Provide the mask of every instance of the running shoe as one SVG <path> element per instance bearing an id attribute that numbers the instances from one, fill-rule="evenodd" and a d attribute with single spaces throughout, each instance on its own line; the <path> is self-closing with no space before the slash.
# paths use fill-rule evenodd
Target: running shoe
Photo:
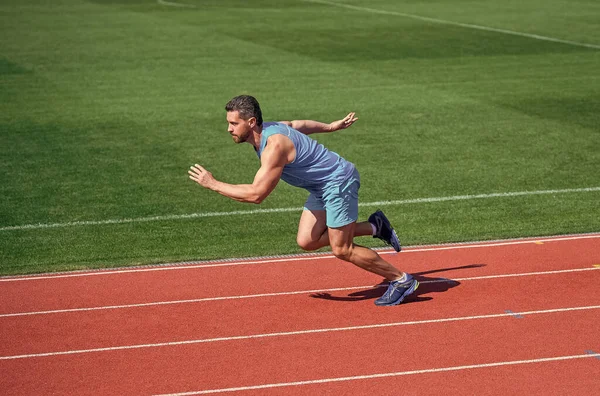
<path id="1" fill-rule="evenodd" d="M 406 274 L 407 278 L 406 280 L 402 282 L 398 280 L 390 282 L 388 287 L 385 293 L 379 299 L 375 300 L 375 305 L 382 306 L 390 306 L 397 305 L 403 302 L 406 297 L 411 294 L 417 289 L 419 285 L 418 281 L 413 278 L 410 274 Z"/>
<path id="2" fill-rule="evenodd" d="M 397 235 L 395 231 L 387 218 L 381 210 L 377 210 L 376 212 L 371 215 L 367 220 L 376 227 L 376 232 L 373 236 L 374 238 L 378 238 L 382 240 L 393 247 L 396 252 L 401 252 L 401 245 Z"/>

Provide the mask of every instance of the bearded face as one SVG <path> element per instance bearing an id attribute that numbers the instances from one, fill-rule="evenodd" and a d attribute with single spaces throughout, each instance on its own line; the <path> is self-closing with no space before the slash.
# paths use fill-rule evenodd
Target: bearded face
<path id="1" fill-rule="evenodd" d="M 247 120 L 242 119 L 238 111 L 232 111 L 227 113 L 228 131 L 231 135 L 235 143 L 243 143 L 247 141 L 252 132 L 252 124 L 256 122 L 254 116 Z"/>

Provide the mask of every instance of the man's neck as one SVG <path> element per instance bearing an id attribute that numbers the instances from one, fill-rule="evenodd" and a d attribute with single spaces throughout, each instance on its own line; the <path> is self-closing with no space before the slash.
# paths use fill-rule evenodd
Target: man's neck
<path id="1" fill-rule="evenodd" d="M 262 133 L 262 126 L 257 126 L 252 132 L 252 133 L 247 141 L 249 143 L 254 146 L 254 147 L 257 152 L 260 148 Z"/>

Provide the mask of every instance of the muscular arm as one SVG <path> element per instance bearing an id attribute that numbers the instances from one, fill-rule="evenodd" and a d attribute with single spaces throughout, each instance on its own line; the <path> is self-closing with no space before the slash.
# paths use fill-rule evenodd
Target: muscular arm
<path id="1" fill-rule="evenodd" d="M 192 166 L 188 172 L 191 179 L 204 187 L 212 190 L 237 201 L 258 204 L 262 202 L 274 189 L 280 179 L 284 167 L 288 162 L 290 147 L 278 137 L 273 136 L 269 139 L 268 144 L 261 156 L 261 166 L 256 174 L 252 184 L 230 184 L 216 180 L 211 173 L 199 165 Z M 291 148 L 294 149 L 290 141 Z"/>
<path id="2" fill-rule="evenodd" d="M 327 133 L 347 128 L 353 124 L 357 119 L 354 112 L 352 112 L 342 119 L 327 124 L 322 122 L 310 120 L 308 120 L 280 121 L 283 123 L 307 135 L 315 133 Z"/>

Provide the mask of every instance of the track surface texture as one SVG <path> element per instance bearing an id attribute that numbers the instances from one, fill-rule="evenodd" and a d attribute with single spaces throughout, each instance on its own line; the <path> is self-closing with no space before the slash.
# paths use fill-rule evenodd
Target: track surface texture
<path id="1" fill-rule="evenodd" d="M 0 278 L 0 388 L 4 394 L 121 395 L 209 394 L 272 395 L 442 394 L 487 395 L 596 395 L 600 386 L 600 233 L 566 236 L 407 248 L 402 252 L 380 251 L 381 255 L 402 270 L 413 274 L 422 284 L 401 306 L 377 307 L 372 302 L 386 290 L 382 279 L 327 254 L 103 271 Z"/>

